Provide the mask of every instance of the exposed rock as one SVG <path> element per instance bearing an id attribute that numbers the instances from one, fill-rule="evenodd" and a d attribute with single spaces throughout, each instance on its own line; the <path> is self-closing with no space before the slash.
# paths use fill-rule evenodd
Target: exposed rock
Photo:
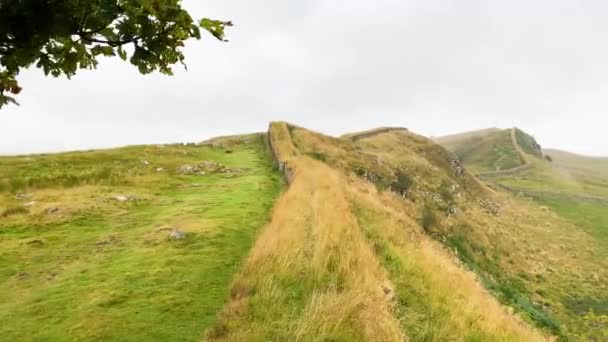
<path id="1" fill-rule="evenodd" d="M 34 201 L 29 201 L 31 202 L 27 202 L 23 204 L 23 206 L 28 207 L 35 205 L 38 202 Z"/>
<path id="2" fill-rule="evenodd" d="M 196 166 L 188 165 L 182 165 L 178 170 L 180 173 L 185 174 L 192 174 L 197 173 L 201 171 L 200 167 Z"/>
<path id="3" fill-rule="evenodd" d="M 15 198 L 18 200 L 23 200 L 27 199 L 32 198 L 32 194 L 23 193 L 19 193 L 15 195 Z"/>
<path id="4" fill-rule="evenodd" d="M 161 167 L 157 167 L 159 168 L 156 168 L 156 172 L 163 172 L 164 170 L 165 169 Z"/>
<path id="5" fill-rule="evenodd" d="M 136 196 L 116 195 L 118 196 L 112 197 L 116 200 L 120 202 L 124 202 L 132 200 L 135 201 L 139 200 L 140 199 Z"/>
<path id="6" fill-rule="evenodd" d="M 143 162 L 144 165 L 148 165 L 151 163 L 149 161 L 145 160 Z"/>
<path id="7" fill-rule="evenodd" d="M 240 173 L 244 171 L 243 169 L 239 168 L 225 168 L 220 171 L 223 173 Z"/>
<path id="8" fill-rule="evenodd" d="M 163 225 L 155 229 L 156 232 L 166 231 L 171 230 L 175 229 L 168 225 Z"/>
<path id="9" fill-rule="evenodd" d="M 59 208 L 55 207 L 50 207 L 52 208 L 48 208 L 47 211 L 48 214 L 52 214 L 58 212 L 59 210 Z"/>
<path id="10" fill-rule="evenodd" d="M 186 237 L 186 233 L 176 229 L 172 229 L 174 230 L 170 233 L 169 238 L 174 239 L 183 239 Z"/>
<path id="11" fill-rule="evenodd" d="M 483 199 L 478 199 L 477 201 L 481 208 L 486 212 L 496 216 L 500 213 L 501 209 L 500 205 L 490 200 L 485 199 L 481 198 Z"/>
<path id="12" fill-rule="evenodd" d="M 206 160 L 197 165 L 199 166 L 198 167 L 207 172 L 216 172 L 220 171 L 225 168 L 225 166 L 219 163 L 210 160 Z"/>
<path id="13" fill-rule="evenodd" d="M 119 196 L 115 196 L 114 199 L 120 202 L 124 202 L 129 200 L 129 197 L 122 195 L 117 195 Z"/>
<path id="14" fill-rule="evenodd" d="M 464 173 L 464 167 L 456 156 L 453 156 L 451 160 L 450 161 L 450 165 L 454 175 L 457 176 L 462 176 Z"/>
<path id="15" fill-rule="evenodd" d="M 393 286 L 389 282 L 385 282 L 385 283 L 381 285 L 382 290 L 384 294 L 386 301 L 390 303 L 394 302 L 395 298 L 395 292 Z"/>

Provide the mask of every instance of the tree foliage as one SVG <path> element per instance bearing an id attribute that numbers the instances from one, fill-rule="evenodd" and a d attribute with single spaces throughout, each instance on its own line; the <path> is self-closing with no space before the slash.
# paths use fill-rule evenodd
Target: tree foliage
<path id="1" fill-rule="evenodd" d="M 168 75 L 172 74 L 172 66 L 178 63 L 184 64 L 184 56 L 181 50 L 185 40 L 190 38 L 201 39 L 201 28 L 223 42 L 225 29 L 231 22 L 204 18 L 196 22 L 181 5 L 181 0 L 0 0 L 0 109 L 9 102 L 17 103 L 11 95 L 19 94 L 21 88 L 16 79 L 21 69 L 34 65 L 47 75 L 72 77 L 80 69 L 92 69 L 96 67 L 100 56 L 116 56 L 136 66 L 141 73 L 146 74 L 156 70 Z"/>

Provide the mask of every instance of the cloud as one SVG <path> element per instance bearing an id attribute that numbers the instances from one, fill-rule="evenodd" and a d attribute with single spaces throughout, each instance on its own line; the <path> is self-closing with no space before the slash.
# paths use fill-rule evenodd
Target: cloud
<path id="1" fill-rule="evenodd" d="M 608 44 L 604 36 L 608 23 L 601 16 L 608 8 L 608 4 L 600 1 L 421 1 L 277 1 L 212 0 L 203 2 L 190 0 L 183 3 L 195 15 L 234 20 L 229 43 L 219 43 L 210 38 L 190 42 L 186 48 L 188 71 L 178 70 L 173 78 L 160 75 L 141 76 L 132 66 L 113 60 L 105 60 L 97 71 L 83 71 L 70 81 L 43 77 L 39 70 L 30 70 L 20 75 L 24 90 L 20 98 L 22 105 L 0 112 L 0 153 L 36 152 L 130 144 L 201 140 L 215 135 L 264 130 L 269 120 L 286 120 L 331 134 L 388 125 L 405 126 L 425 135 L 438 135 L 477 128 L 518 126 L 535 135 L 542 144 L 583 153 L 608 155 L 608 142 L 605 136 L 608 81 Z"/>

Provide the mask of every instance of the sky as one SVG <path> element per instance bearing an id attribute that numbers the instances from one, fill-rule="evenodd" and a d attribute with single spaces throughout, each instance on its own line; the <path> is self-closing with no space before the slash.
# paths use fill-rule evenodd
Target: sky
<path id="1" fill-rule="evenodd" d="M 331 0 L 288 1 L 270 0 L 184 0 L 183 5 L 195 18 L 208 17 L 234 21 L 228 33 L 229 42 L 223 43 L 209 37 L 188 41 L 185 52 L 188 71 L 176 66 L 176 76 L 140 75 L 134 67 L 117 59 L 104 59 L 95 71 L 81 71 L 71 79 L 46 77 L 38 68 L 25 71 L 18 78 L 24 90 L 17 98 L 21 105 L 5 107 L 0 112 L 0 154 L 21 154 L 97 148 L 127 145 L 201 141 L 214 136 L 264 131 L 270 121 L 281 120 L 332 135 L 384 126 L 401 126 L 427 136 L 436 136 L 489 127 L 518 127 L 535 136 L 541 145 L 589 155 L 608 156 L 608 20 L 608 2 L 579 0 L 451 0 Z"/>

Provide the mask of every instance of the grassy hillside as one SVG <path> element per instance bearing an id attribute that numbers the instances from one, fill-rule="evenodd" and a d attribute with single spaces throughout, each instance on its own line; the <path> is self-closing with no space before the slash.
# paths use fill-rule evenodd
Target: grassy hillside
<path id="1" fill-rule="evenodd" d="M 464 174 L 443 155 L 433 155 L 416 152 L 420 149 L 447 155 L 443 149 L 423 138 L 406 133 L 403 129 L 393 131 L 400 144 L 392 144 L 395 149 L 376 156 L 366 141 L 353 136 L 337 139 L 281 123 L 271 125 L 271 136 L 279 159 L 292 176 L 289 190 L 277 201 L 271 222 L 262 232 L 244 266 L 233 282 L 229 302 L 224 308 L 218 324 L 206 334 L 209 340 L 241 341 L 290 340 L 384 341 L 421 340 L 504 340 L 537 341 L 545 338 L 502 307 L 480 284 L 474 274 L 468 271 L 438 242 L 428 236 L 418 218 L 428 189 L 446 187 L 442 180 L 466 189 L 463 195 L 472 196 L 486 192 L 469 174 Z M 399 177 L 399 171 L 408 167 L 421 172 L 420 177 L 407 182 Z M 402 163 L 395 159 L 396 154 L 406 156 L 411 163 Z M 400 185 L 400 194 L 386 190 Z M 436 174 L 436 179 L 425 175 Z"/>
<path id="2" fill-rule="evenodd" d="M 436 138 L 435 141 L 458 156 L 460 160 L 468 166 L 473 171 L 478 173 L 483 172 L 491 172 L 511 169 L 522 165 L 526 162 L 521 157 L 513 142 L 512 130 L 489 129 L 444 137 Z"/>
<path id="3" fill-rule="evenodd" d="M 387 127 L 334 138 L 284 123 L 272 123 L 266 138 L 257 135 L 217 138 L 200 145 L 139 146 L 113 150 L 51 155 L 0 158 L 0 314 L 2 335 L 13 340 L 152 340 L 265 341 L 488 341 L 605 340 L 608 336 L 608 254 L 605 211 L 601 200 L 581 202 L 573 195 L 591 196 L 574 176 L 566 182 L 550 163 L 537 158 L 538 144 L 516 130 L 490 130 L 451 138 L 451 143 L 461 145 L 462 138 L 472 142 L 466 164 L 438 144 L 403 128 Z M 464 166 L 471 164 L 474 172 L 527 165 L 515 174 L 495 173 L 485 184 Z M 569 188 L 568 198 L 541 190 L 540 181 Z M 523 182 L 538 185 L 523 197 L 513 187 Z M 169 239 L 173 227 L 187 233 L 184 239 Z M 281 176 L 288 186 L 281 195 Z M 591 187 L 601 194 L 602 185 Z"/>
<path id="4" fill-rule="evenodd" d="M 586 192 L 594 193 L 602 193 L 608 196 L 608 192 L 601 191 L 608 188 L 608 157 L 601 158 L 584 156 L 557 150 L 546 150 L 545 152 L 552 160 L 551 166 L 564 178 L 573 179 L 584 187 Z"/>
<path id="5" fill-rule="evenodd" d="M 112 150 L 0 158 L 0 335 L 3 340 L 26 341 L 83 341 L 104 340 L 171 341 L 195 341 L 200 339 L 204 330 L 212 324 L 228 293 L 228 285 L 242 258 L 249 250 L 257 230 L 266 222 L 272 204 L 280 189 L 280 178 L 272 169 L 269 155 L 260 135 L 251 135 L 213 146 L 179 145 L 130 147 Z M 187 234 L 183 239 L 169 239 L 173 227 Z M 225 153 L 228 142 L 233 153 Z"/>
<path id="6" fill-rule="evenodd" d="M 579 250 L 594 248 L 591 255 L 584 256 L 584 261 L 590 263 L 598 262 L 596 270 L 590 268 L 582 279 L 592 278 L 597 281 L 604 279 L 597 272 L 606 269 L 599 260 L 607 255 L 606 240 L 608 233 L 608 159 L 587 157 L 556 150 L 547 150 L 543 151 L 547 158 L 541 159 L 538 144 L 518 131 L 515 146 L 521 149 L 529 166 L 510 173 L 485 173 L 484 177 L 489 185 L 500 191 L 505 189 L 514 194 L 529 198 L 534 201 L 530 203 L 562 220 L 561 225 L 571 226 L 573 230 L 584 233 L 588 241 L 579 245 Z M 574 317 L 590 316 L 595 323 L 589 323 L 589 319 L 581 321 L 582 327 L 594 332 L 596 340 L 606 338 L 608 334 L 608 317 L 599 318 L 595 315 L 608 315 L 608 301 L 604 286 L 597 284 L 589 288 L 590 292 L 586 291 L 573 291 L 561 300 L 568 313 Z M 580 288 L 589 281 L 581 280 L 580 282 L 568 281 L 573 286 Z M 475 168 L 479 163 L 464 160 L 466 165 Z M 475 133 L 466 134 L 470 139 Z M 550 223 L 550 227 L 555 227 L 555 223 Z M 478 135 L 479 140 L 485 135 Z"/>

